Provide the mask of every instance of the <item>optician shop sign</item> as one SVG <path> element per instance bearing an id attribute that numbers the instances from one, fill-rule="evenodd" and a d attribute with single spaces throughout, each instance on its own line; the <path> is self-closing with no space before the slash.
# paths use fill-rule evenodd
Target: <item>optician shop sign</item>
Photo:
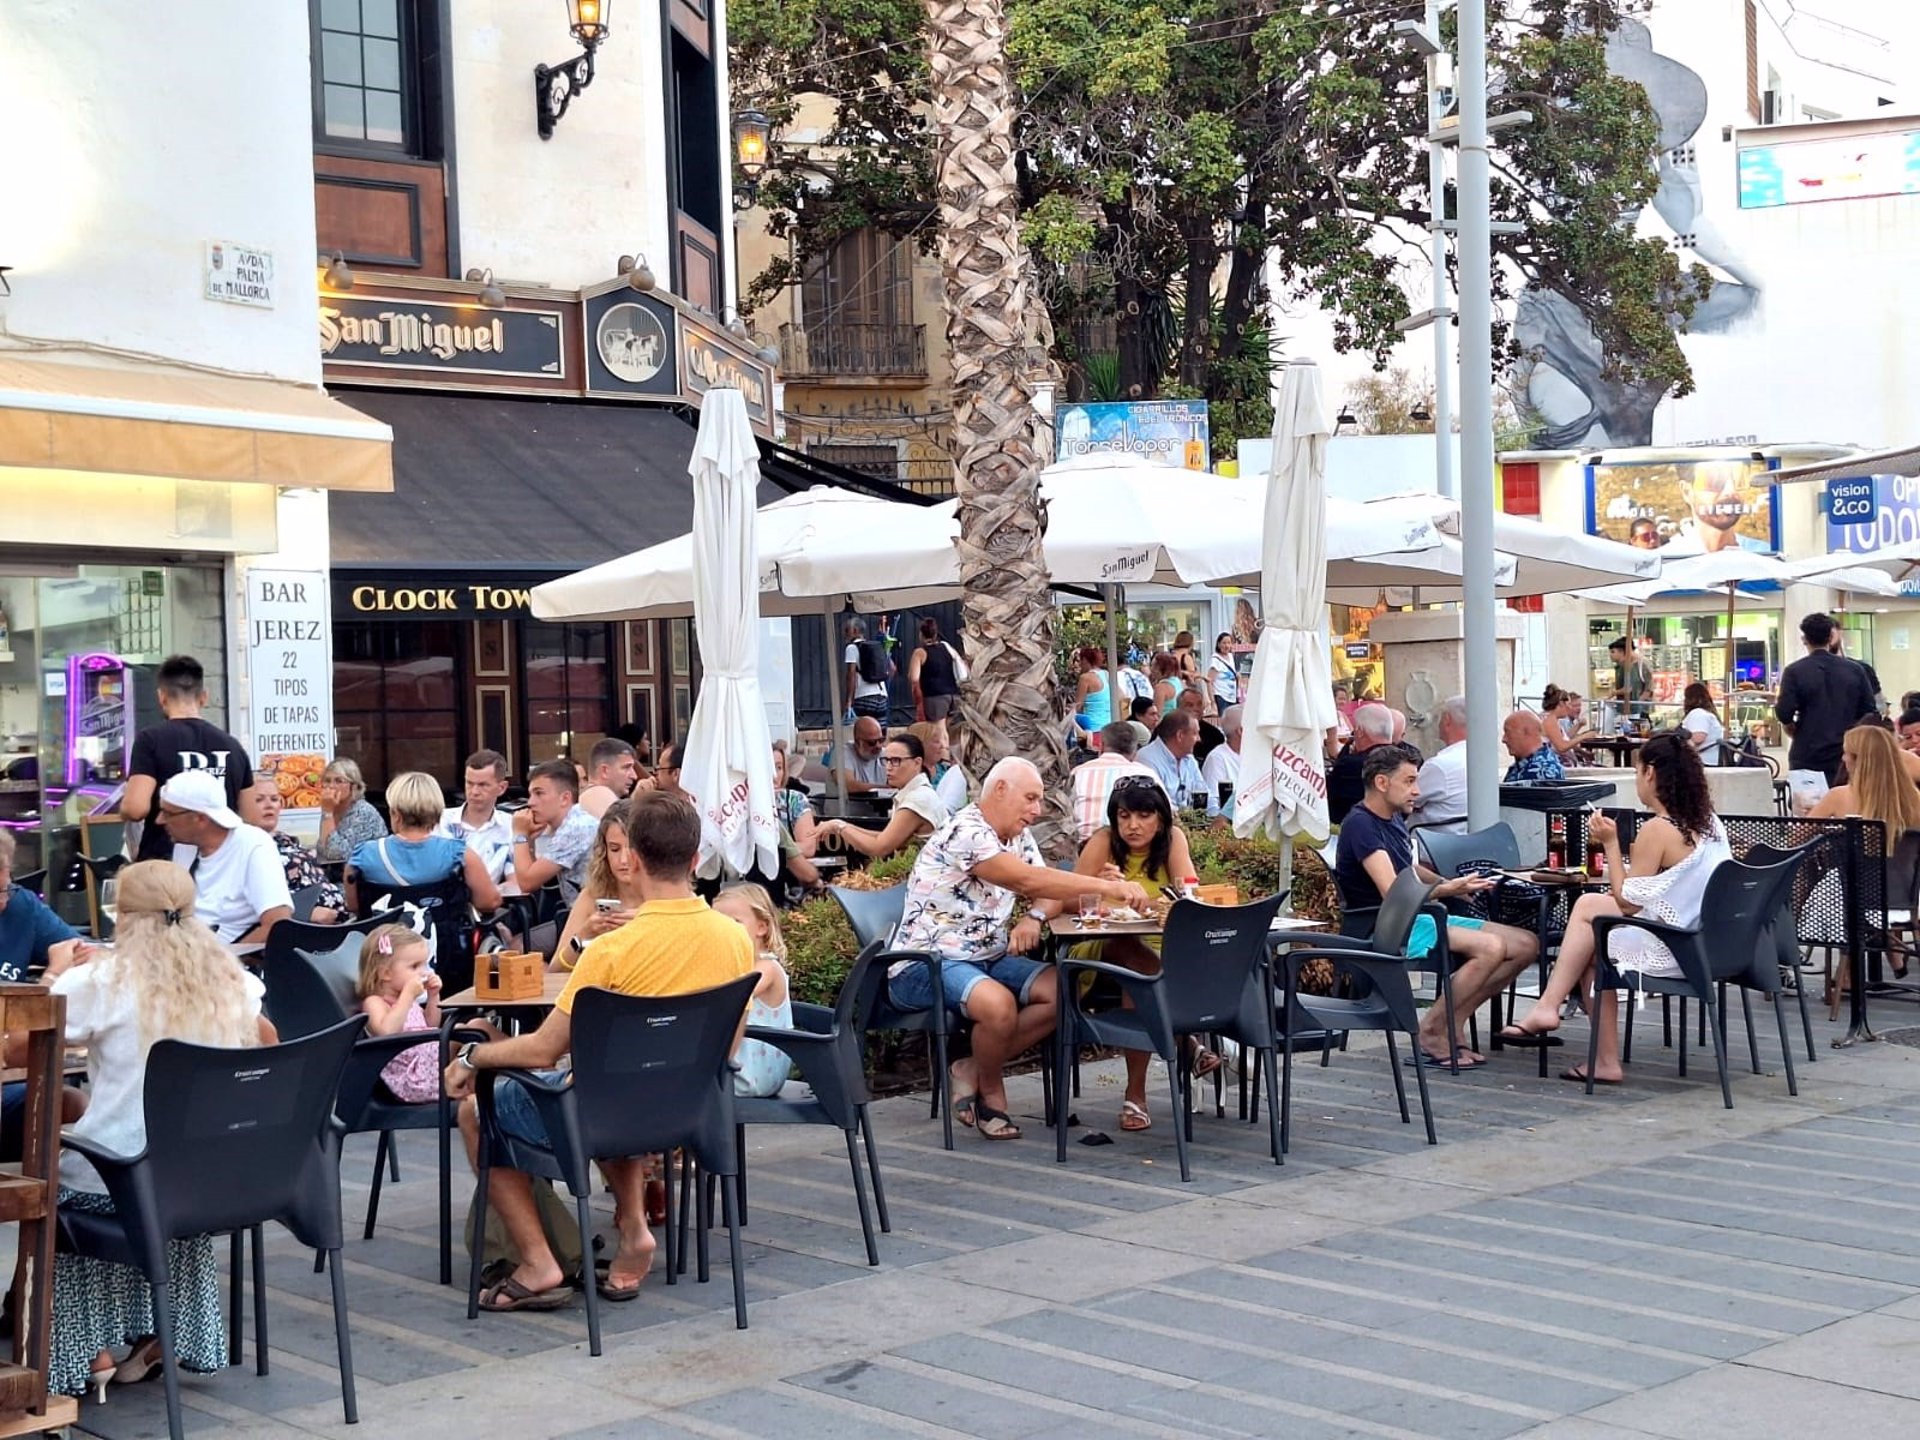
<path id="1" fill-rule="evenodd" d="M 1829 552 L 1858 554 L 1893 545 L 1920 542 L 1920 477 L 1882 476 L 1829 481 L 1823 507 L 1827 513 L 1826 539 Z M 1920 594 L 1920 580 L 1902 581 L 1903 594 Z"/>

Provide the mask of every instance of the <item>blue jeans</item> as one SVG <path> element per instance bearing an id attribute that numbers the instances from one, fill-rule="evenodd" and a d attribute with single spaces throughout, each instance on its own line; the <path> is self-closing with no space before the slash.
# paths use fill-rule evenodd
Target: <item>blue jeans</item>
<path id="1" fill-rule="evenodd" d="M 1035 978 L 1053 968 L 1045 962 L 1026 955 L 1004 954 L 978 963 L 944 959 L 941 964 L 941 984 L 948 1007 L 964 1013 L 968 996 L 981 982 L 991 979 L 1008 989 L 1022 1005 L 1027 1004 Z M 933 1001 L 931 969 L 927 965 L 916 963 L 889 981 L 889 995 L 895 1005 L 902 1009 L 919 1010 L 931 1008 Z"/>
<path id="2" fill-rule="evenodd" d="M 495 1120 L 501 1132 L 517 1140 L 542 1148 L 552 1149 L 551 1140 L 530 1092 L 518 1079 L 502 1078 L 494 1082 Z M 562 1070 L 535 1071 L 544 1080 L 560 1080 L 567 1074 Z"/>

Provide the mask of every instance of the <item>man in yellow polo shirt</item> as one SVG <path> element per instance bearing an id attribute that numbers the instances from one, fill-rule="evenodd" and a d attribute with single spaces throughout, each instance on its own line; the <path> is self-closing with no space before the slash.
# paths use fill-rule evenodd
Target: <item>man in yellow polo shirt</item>
<path id="1" fill-rule="evenodd" d="M 473 1077 L 479 1069 L 545 1069 L 556 1065 L 570 1050 L 570 1015 L 577 992 L 592 986 L 630 995 L 680 995 L 713 988 L 749 973 L 755 961 L 745 928 L 712 912 L 690 889 L 700 839 L 700 817 L 684 796 L 655 790 L 633 797 L 628 835 L 643 903 L 629 922 L 591 942 L 544 1024 L 531 1034 L 463 1046 L 445 1071 L 448 1096 L 462 1099 L 458 1118 L 471 1161 L 477 1156 L 478 1126 Z M 489 1203 L 497 1210 L 522 1262 L 509 1277 L 481 1292 L 480 1308 L 495 1311 L 555 1309 L 572 1298 L 542 1229 L 528 1176 L 497 1166 L 490 1171 Z M 633 1299 L 651 1265 L 655 1242 L 645 1218 L 643 1169 L 637 1159 L 602 1160 L 601 1166 L 615 1194 L 620 1245 L 599 1290 L 612 1301 Z M 496 1118 L 502 1130 L 542 1147 L 549 1139 L 525 1087 L 509 1077 L 495 1083 Z"/>

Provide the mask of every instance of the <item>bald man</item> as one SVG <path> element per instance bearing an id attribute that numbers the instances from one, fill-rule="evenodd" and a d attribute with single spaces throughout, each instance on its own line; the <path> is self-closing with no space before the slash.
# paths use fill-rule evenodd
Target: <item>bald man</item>
<path id="1" fill-rule="evenodd" d="M 972 1021 L 972 1056 L 951 1066 L 949 1094 L 957 1117 L 992 1141 L 1015 1139 L 1022 1133 L 1008 1115 L 1003 1073 L 1005 1062 L 1054 1032 L 1056 1008 L 1056 971 L 1035 955 L 1044 922 L 1063 913 L 1085 893 L 1139 908 L 1148 902 L 1143 888 L 1133 881 L 1066 872 L 1049 867 L 1028 830 L 1045 810 L 1045 789 L 1039 772 L 1029 761 L 1008 756 L 987 772 L 978 802 L 961 810 L 926 841 L 910 874 L 894 949 L 939 955 L 941 995 L 936 998 L 930 966 L 907 959 L 889 967 L 889 992 L 896 1006 L 922 1011 L 942 1002 Z M 1027 916 L 1010 926 L 1016 898 L 1028 900 Z"/>
<path id="2" fill-rule="evenodd" d="M 1508 715 L 1503 725 L 1503 744 L 1515 761 L 1504 776 L 1505 783 L 1561 783 L 1567 778 L 1554 746 L 1547 742 L 1541 717 L 1529 710 L 1516 710 Z"/>
<path id="3" fill-rule="evenodd" d="M 881 755 L 885 739 L 884 729 L 878 720 L 868 716 L 860 716 L 854 723 L 848 752 L 842 765 L 847 791 L 851 794 L 869 793 L 886 785 L 885 770 Z"/>

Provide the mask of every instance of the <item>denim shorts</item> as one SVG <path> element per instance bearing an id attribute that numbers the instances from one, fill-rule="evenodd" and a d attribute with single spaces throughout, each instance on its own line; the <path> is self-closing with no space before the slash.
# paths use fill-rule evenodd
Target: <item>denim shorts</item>
<path id="1" fill-rule="evenodd" d="M 501 1132 L 517 1140 L 542 1148 L 552 1149 L 552 1143 L 531 1094 L 519 1080 L 505 1076 L 494 1083 L 494 1110 L 496 1123 Z M 543 1080 L 558 1081 L 565 1078 L 566 1072 L 561 1070 L 535 1071 Z"/>
<path id="2" fill-rule="evenodd" d="M 1036 976 L 1053 968 L 1045 962 L 1026 955 L 1003 954 L 995 959 L 978 964 L 954 960 L 943 960 L 940 968 L 942 987 L 948 1007 L 964 1013 L 967 998 L 981 981 L 992 979 L 1012 992 L 1020 1004 L 1027 1004 Z M 894 1004 L 902 1009 L 917 1010 L 930 1008 L 933 1002 L 930 966 L 914 964 L 889 981 L 889 994 Z"/>

